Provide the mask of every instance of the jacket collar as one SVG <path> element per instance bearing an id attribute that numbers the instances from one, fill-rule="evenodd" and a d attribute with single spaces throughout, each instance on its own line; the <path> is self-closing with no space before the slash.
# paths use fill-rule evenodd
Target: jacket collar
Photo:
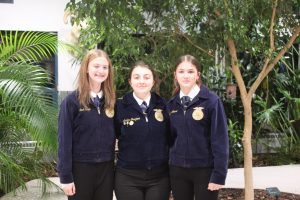
<path id="1" fill-rule="evenodd" d="M 135 107 L 138 110 L 140 110 L 140 107 L 137 102 L 133 96 L 133 92 L 132 92 L 125 94 L 123 97 L 122 101 L 126 106 L 130 106 L 130 105 Z M 155 93 L 153 92 L 151 92 L 151 97 L 149 105 L 149 108 L 150 110 L 154 107 L 158 105 L 160 105 L 164 103 L 163 99 Z"/>
<path id="2" fill-rule="evenodd" d="M 193 99 L 190 105 L 191 105 L 196 102 L 200 99 L 208 99 L 209 97 L 209 90 L 205 85 L 201 84 L 200 87 L 200 91 Z M 177 104 L 181 104 L 180 98 L 179 95 L 179 91 L 174 97 L 170 99 L 170 103 L 172 102 L 176 102 Z"/>

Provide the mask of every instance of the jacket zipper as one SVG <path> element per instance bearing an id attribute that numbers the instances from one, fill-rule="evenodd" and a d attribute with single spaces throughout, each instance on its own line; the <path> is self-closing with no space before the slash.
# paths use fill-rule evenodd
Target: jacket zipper
<path id="1" fill-rule="evenodd" d="M 147 113 L 143 112 L 146 122 L 148 123 L 148 120 Z"/>
<path id="2" fill-rule="evenodd" d="M 186 166 L 186 160 L 187 154 L 188 144 L 189 143 L 188 139 L 189 141 L 188 136 L 188 129 L 186 129 L 187 144 L 186 146 L 184 158 L 184 166 Z M 186 120 L 186 110 L 188 109 L 184 109 L 184 123 L 185 127 L 187 127 Z"/>

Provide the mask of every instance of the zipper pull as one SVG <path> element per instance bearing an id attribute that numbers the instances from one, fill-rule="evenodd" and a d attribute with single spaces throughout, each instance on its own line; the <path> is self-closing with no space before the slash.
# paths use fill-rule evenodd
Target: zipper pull
<path id="1" fill-rule="evenodd" d="M 100 107 L 97 107 L 98 114 L 100 115 Z"/>
<path id="2" fill-rule="evenodd" d="M 143 113 L 145 117 L 146 122 L 148 122 L 148 119 L 147 114 L 148 113 L 144 112 Z"/>

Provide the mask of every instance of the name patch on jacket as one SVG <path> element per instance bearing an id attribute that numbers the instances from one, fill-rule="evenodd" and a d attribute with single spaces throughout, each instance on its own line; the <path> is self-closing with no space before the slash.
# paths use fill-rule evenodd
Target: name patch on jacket
<path id="1" fill-rule="evenodd" d="M 172 110 L 170 113 L 170 115 L 175 113 L 179 111 L 177 110 Z"/>
<path id="2" fill-rule="evenodd" d="M 134 125 L 135 121 L 140 120 L 139 116 L 138 118 L 133 118 L 123 119 L 123 125 L 130 126 Z"/>
<path id="3" fill-rule="evenodd" d="M 80 107 L 79 112 L 87 112 L 91 110 L 90 108 L 81 108 Z"/>

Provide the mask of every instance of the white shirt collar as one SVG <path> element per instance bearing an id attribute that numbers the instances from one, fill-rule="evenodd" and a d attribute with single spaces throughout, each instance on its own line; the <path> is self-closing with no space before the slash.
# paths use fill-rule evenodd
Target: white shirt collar
<path id="1" fill-rule="evenodd" d="M 90 91 L 90 94 L 91 98 L 95 98 L 97 96 L 101 99 L 103 95 L 103 91 L 102 90 L 98 93 L 96 93 L 92 91 Z"/>
<path id="2" fill-rule="evenodd" d="M 152 95 L 148 95 L 150 96 L 148 97 L 144 100 L 143 100 L 137 97 L 133 91 L 133 96 L 136 101 L 137 101 L 138 105 L 141 105 L 143 101 L 145 101 L 149 107 L 151 96 Z"/>
<path id="3" fill-rule="evenodd" d="M 187 96 L 189 96 L 191 99 L 192 101 L 193 99 L 200 91 L 200 87 L 196 84 L 191 90 Z M 179 96 L 181 100 L 182 96 L 186 96 L 181 90 Z"/>

